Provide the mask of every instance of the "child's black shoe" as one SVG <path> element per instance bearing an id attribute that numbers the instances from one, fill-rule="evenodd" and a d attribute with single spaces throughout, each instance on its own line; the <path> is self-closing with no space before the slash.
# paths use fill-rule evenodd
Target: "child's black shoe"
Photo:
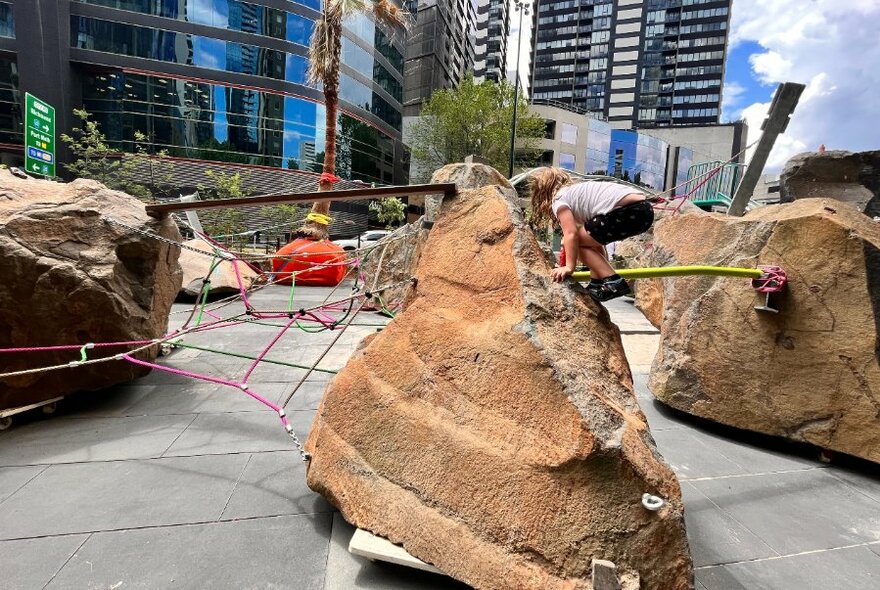
<path id="1" fill-rule="evenodd" d="M 604 280 L 599 283 L 592 283 L 588 284 L 587 289 L 592 298 L 599 302 L 604 302 L 622 296 L 630 294 L 631 291 L 625 279 L 621 278 L 613 279 L 609 278 Z"/>

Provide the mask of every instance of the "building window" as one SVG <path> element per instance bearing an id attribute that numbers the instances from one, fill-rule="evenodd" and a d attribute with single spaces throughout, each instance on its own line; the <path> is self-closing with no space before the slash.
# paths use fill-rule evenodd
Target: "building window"
<path id="1" fill-rule="evenodd" d="M 149 138 L 143 146 L 151 154 L 165 149 L 171 156 L 319 171 L 323 160 L 323 133 L 325 110 L 323 105 L 298 98 L 259 90 L 231 87 L 216 83 L 178 79 L 166 76 L 105 72 L 84 76 L 82 88 L 84 107 L 94 118 L 112 146 L 129 151 L 134 150 L 134 133 L 139 130 Z M 388 182 L 395 160 L 395 141 L 371 125 L 342 114 L 338 118 L 338 175 L 370 182 Z M 0 60 L 0 89 L 3 89 L 3 62 Z M 0 100 L 0 114 L 4 105 Z M 0 115 L 0 129 L 4 119 Z"/>
<path id="2" fill-rule="evenodd" d="M 13 9 L 12 5 L 6 2 L 0 2 L 0 37 L 11 38 L 15 38 L 15 25 Z"/>
<path id="3" fill-rule="evenodd" d="M 24 144 L 23 135 L 22 108 L 23 97 L 19 94 L 17 65 L 15 61 L 0 58 L 0 142 L 4 143 L 19 144 Z"/>
<path id="4" fill-rule="evenodd" d="M 578 127 L 575 125 L 566 123 L 562 123 L 561 128 L 560 141 L 569 144 L 574 145 L 577 143 L 578 131 Z"/>
<path id="5" fill-rule="evenodd" d="M 564 169 L 574 171 L 575 169 L 575 155 L 568 153 L 560 152 L 559 157 L 559 166 Z"/>

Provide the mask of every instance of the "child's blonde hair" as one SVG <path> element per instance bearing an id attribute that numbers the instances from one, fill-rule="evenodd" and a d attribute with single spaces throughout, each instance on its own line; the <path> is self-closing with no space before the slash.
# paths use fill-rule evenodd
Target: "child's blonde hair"
<path id="1" fill-rule="evenodd" d="M 544 167 L 533 174 L 530 179 L 531 209 L 531 218 L 532 226 L 536 229 L 545 229 L 550 225 L 556 226 L 555 218 L 552 213 L 552 202 L 559 189 L 572 182 L 570 175 L 562 169 L 554 167 Z"/>

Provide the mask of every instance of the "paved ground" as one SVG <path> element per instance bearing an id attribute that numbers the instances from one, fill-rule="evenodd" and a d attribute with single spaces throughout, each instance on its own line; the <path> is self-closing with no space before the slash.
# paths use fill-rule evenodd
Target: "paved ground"
<path id="1" fill-rule="evenodd" d="M 31 415 L 0 436 L 0 588 L 187 588 L 398 589 L 465 588 L 447 578 L 361 560 L 345 550 L 352 530 L 323 499 L 306 488 L 302 463 L 275 416 L 239 392 L 156 372 L 136 382 L 105 393 L 70 399 L 53 418 Z M 832 467 L 817 462 L 812 452 L 774 440 L 756 439 L 691 420 L 655 404 L 645 385 L 657 340 L 656 333 L 627 302 L 613 302 L 609 307 L 622 330 L 635 377 L 637 391 L 660 450 L 681 477 L 698 590 L 810 589 L 861 590 L 880 587 L 880 475 L 866 466 Z M 272 336 L 271 327 L 253 325 L 188 337 L 188 343 L 247 353 Z M 163 361 L 172 366 L 210 369 L 215 374 L 240 377 L 248 362 L 193 349 L 179 349 Z M 305 437 L 329 375 L 315 373 L 294 398 L 290 412 L 297 431 Z M 268 357 L 311 365 L 334 334 L 298 335 L 285 341 Z M 266 365 L 252 377 L 253 389 L 276 400 L 283 397 L 304 372 L 299 369 Z M 360 325 L 344 335 L 320 367 L 340 368 L 361 338 L 377 327 Z M 258 304 L 275 307 L 286 304 L 286 291 L 276 290 L 258 296 Z M 325 290 L 302 290 L 303 305 L 323 299 Z M 383 322 L 377 314 L 363 314 L 359 324 Z"/>

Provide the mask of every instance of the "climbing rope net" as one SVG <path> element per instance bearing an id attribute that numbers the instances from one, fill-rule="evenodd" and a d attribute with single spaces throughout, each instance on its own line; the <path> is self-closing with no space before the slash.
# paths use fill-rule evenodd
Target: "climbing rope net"
<path id="1" fill-rule="evenodd" d="M 231 250 L 178 218 L 176 222 L 186 226 L 211 247 L 203 250 L 124 223 L 110 217 L 104 217 L 105 222 L 123 229 L 211 259 L 201 290 L 191 308 L 171 313 L 186 315 L 182 325 L 159 338 L 144 340 L 82 343 L 0 349 L 0 355 L 38 353 L 71 353 L 72 359 L 64 363 L 0 373 L 0 379 L 112 362 L 125 362 L 238 390 L 276 413 L 305 462 L 309 458 L 285 411 L 291 400 L 314 372 L 334 374 L 338 371 L 318 366 L 351 326 L 384 326 L 380 324 L 355 323 L 355 319 L 376 300 L 381 312 L 391 317 L 395 314 L 384 304 L 383 291 L 414 281 L 411 276 L 387 285 L 377 285 L 386 252 L 393 242 L 412 238 L 413 232 L 404 232 L 330 261 L 309 262 L 310 252 L 297 252 L 294 257 L 305 269 L 284 272 L 282 277 L 263 271 L 257 264 L 285 257 L 276 253 L 264 255 Z M 249 361 L 241 377 L 230 378 L 189 370 L 140 358 L 136 355 L 157 346 L 161 349 L 183 348 L 229 356 Z M 260 325 L 276 329 L 256 356 L 188 343 L 184 338 L 245 325 Z M 336 334 L 310 366 L 268 357 L 291 332 L 310 333 L 332 332 Z M 254 372 L 262 364 L 305 370 L 304 374 L 282 401 L 274 402 L 250 382 Z M 343 278 L 318 305 L 299 306 L 297 296 L 297 276 L 334 266 L 346 269 Z M 768 293 L 780 290 L 785 284 L 784 272 L 774 267 L 770 270 L 722 269 L 707 266 L 709 274 L 737 274 L 753 278 L 757 290 Z M 726 162 L 687 183 L 697 183 L 687 194 L 676 195 L 679 186 L 654 196 L 655 208 L 670 209 L 675 216 L 686 199 L 722 169 Z M 209 301 L 212 276 L 223 263 L 229 263 L 234 274 L 237 294 L 223 299 Z M 255 303 L 253 295 L 283 281 L 291 283 L 284 309 L 263 309 Z M 379 252 L 377 266 L 369 288 L 363 270 L 363 261 Z M 246 267 L 256 272 L 261 280 L 247 284 L 241 271 Z M 107 356 L 96 357 L 89 352 L 101 349 L 119 351 Z M 351 293 L 344 296 L 336 294 L 343 285 L 351 285 Z M 690 268 L 666 270 L 687 274 L 698 274 Z M 408 257 L 412 248 L 404 248 Z M 675 206 L 668 205 L 675 201 L 681 201 Z"/>
<path id="2" fill-rule="evenodd" d="M 209 269 L 202 281 L 202 287 L 192 306 L 170 314 L 184 316 L 182 324 L 161 337 L 147 340 L 78 343 L 47 346 L 0 348 L 0 355 L 24 355 L 30 353 L 70 353 L 71 359 L 65 363 L 0 373 L 0 379 L 114 362 L 124 362 L 237 390 L 275 412 L 305 462 L 310 458 L 294 429 L 285 410 L 300 388 L 314 373 L 335 374 L 339 370 L 322 367 L 322 362 L 351 326 L 383 327 L 385 323 L 354 322 L 364 310 L 380 311 L 387 318 L 395 314 L 385 303 L 382 292 L 413 281 L 410 277 L 390 284 L 377 285 L 384 253 L 393 242 L 411 237 L 411 232 L 387 238 L 381 243 L 354 250 L 329 261 L 309 261 L 310 253 L 297 253 L 295 257 L 302 270 L 285 271 L 281 277 L 262 271 L 256 263 L 280 257 L 276 254 L 266 256 L 233 251 L 190 227 L 192 231 L 210 246 L 210 250 L 202 250 L 105 216 L 106 223 L 160 242 L 210 258 Z M 240 376 L 230 378 L 138 358 L 138 354 L 157 346 L 167 351 L 177 347 L 248 360 L 246 367 Z M 275 329 L 256 354 L 246 354 L 186 342 L 189 337 L 245 326 L 258 325 Z M 335 334 L 311 364 L 301 364 L 269 357 L 271 353 L 293 332 L 309 334 L 327 332 Z M 273 401 L 252 382 L 253 373 L 262 364 L 306 371 L 283 400 Z M 333 266 L 346 268 L 343 278 L 317 305 L 303 306 L 297 292 L 297 277 Z M 236 295 L 210 301 L 211 278 L 223 263 L 230 265 L 235 279 Z M 281 309 L 262 309 L 253 296 L 282 282 L 290 282 L 286 305 Z M 368 278 L 364 274 L 362 262 L 379 251 L 379 260 L 370 288 L 366 287 Z M 258 273 L 258 280 L 249 283 L 244 277 L 245 266 Z M 107 356 L 95 356 L 94 350 L 117 351 Z M 340 293 L 345 287 L 350 286 L 350 294 Z"/>

